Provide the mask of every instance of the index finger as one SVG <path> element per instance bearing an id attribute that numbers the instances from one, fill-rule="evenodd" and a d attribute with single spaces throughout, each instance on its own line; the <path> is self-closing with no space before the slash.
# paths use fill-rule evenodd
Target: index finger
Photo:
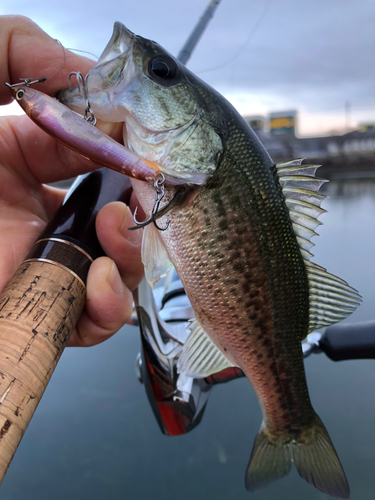
<path id="1" fill-rule="evenodd" d="M 56 40 L 52 38 L 31 20 L 22 16 L 0 16 L 0 105 L 9 103 L 12 99 L 10 91 L 3 83 L 8 82 L 12 84 L 18 82 L 20 78 L 36 78 L 53 76 L 61 69 L 59 73 L 42 84 L 35 85 L 35 87 L 45 93 L 53 95 L 63 88 L 68 87 L 68 74 L 73 71 L 80 71 L 85 75 L 94 64 L 91 60 L 72 53 L 65 49 L 65 65 L 63 51 L 61 46 Z M 6 151 L 2 151 L 2 161 L 16 171 L 22 171 L 23 179 L 29 171 L 39 182 L 48 183 L 72 177 L 100 167 L 99 165 L 62 146 L 40 129 L 26 116 L 4 118 L 2 128 L 0 122 L 0 136 L 7 145 Z M 113 136 L 117 133 L 120 138 L 120 127 L 112 126 L 104 131 L 102 125 L 100 129 Z"/>
<path id="2" fill-rule="evenodd" d="M 46 33 L 30 19 L 22 16 L 0 16 L 0 105 L 10 103 L 12 99 L 9 91 L 3 83 L 7 82 L 13 84 L 18 82 L 20 78 L 39 78 L 52 76 L 62 68 L 59 74 L 36 87 L 40 90 L 54 96 L 61 88 L 67 87 L 69 73 L 73 71 L 80 71 L 85 75 L 94 63 L 90 59 L 77 55 L 65 49 L 65 65 L 63 51 L 60 44 Z"/>

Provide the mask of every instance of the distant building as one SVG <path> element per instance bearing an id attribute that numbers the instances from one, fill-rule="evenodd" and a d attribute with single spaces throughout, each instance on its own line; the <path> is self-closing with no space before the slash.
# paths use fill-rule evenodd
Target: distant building
<path id="1" fill-rule="evenodd" d="M 272 158 L 276 162 L 289 160 L 295 158 L 306 158 L 306 162 L 323 165 L 318 174 L 327 178 L 342 178 L 354 171 L 363 176 L 375 176 L 375 122 L 361 124 L 357 130 L 341 135 L 335 135 L 323 137 L 306 137 L 302 138 L 296 137 L 296 111 L 270 113 L 267 127 L 267 119 L 259 116 L 244 117 L 256 134 Z"/>
<path id="2" fill-rule="evenodd" d="M 255 116 L 244 116 L 244 118 L 253 130 L 256 131 L 262 130 L 263 131 L 265 130 L 266 120 L 266 118 L 262 116 L 257 115 Z"/>
<path id="3" fill-rule="evenodd" d="M 359 132 L 363 133 L 366 132 L 375 132 L 375 123 L 364 123 L 359 125 Z"/>
<path id="4" fill-rule="evenodd" d="M 329 156 L 351 155 L 362 156 L 367 156 L 369 155 L 374 156 L 375 150 L 375 124 L 367 124 L 366 126 L 362 125 L 359 130 L 348 133 L 341 136 L 335 136 L 331 137 L 327 145 L 327 149 Z"/>
<path id="5" fill-rule="evenodd" d="M 296 111 L 287 111 L 285 112 L 274 112 L 269 115 L 269 128 L 271 135 L 275 135 L 279 136 L 284 135 L 295 136 L 296 130 L 296 117 L 297 115 Z"/>

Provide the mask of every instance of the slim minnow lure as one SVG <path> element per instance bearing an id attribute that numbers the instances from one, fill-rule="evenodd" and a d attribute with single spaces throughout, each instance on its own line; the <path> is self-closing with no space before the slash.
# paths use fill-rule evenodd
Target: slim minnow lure
<path id="1" fill-rule="evenodd" d="M 12 86 L 8 85 L 13 96 L 28 116 L 41 128 L 51 136 L 70 149 L 84 156 L 97 163 L 136 179 L 152 181 L 160 173 L 157 167 L 150 164 L 143 160 L 110 137 L 88 123 L 79 115 L 68 108 L 52 97 L 27 86 Z M 175 184 L 185 183 L 187 181 L 170 176 L 166 176 L 166 183 Z"/>

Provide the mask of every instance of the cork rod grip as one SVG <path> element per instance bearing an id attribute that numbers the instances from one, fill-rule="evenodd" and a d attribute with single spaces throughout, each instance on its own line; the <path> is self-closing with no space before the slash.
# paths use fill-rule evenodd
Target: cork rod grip
<path id="1" fill-rule="evenodd" d="M 82 312 L 85 302 L 85 285 L 81 277 L 64 265 L 45 259 L 32 259 L 22 263 L 11 281 L 0 296 L 0 483 L 3 478 L 24 433 L 45 390 L 69 338 Z"/>

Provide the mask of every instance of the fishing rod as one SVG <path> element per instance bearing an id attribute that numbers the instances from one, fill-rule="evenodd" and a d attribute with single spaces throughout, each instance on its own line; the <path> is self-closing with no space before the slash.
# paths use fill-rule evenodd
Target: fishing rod
<path id="1" fill-rule="evenodd" d="M 117 200 L 129 204 L 132 191 L 129 178 L 116 172 L 103 168 L 94 172 L 78 177 L 57 213 L 37 240 L 30 252 L 0 296 L 0 471 L 1 482 L 51 377 L 85 305 L 87 274 L 92 261 L 104 254 L 96 235 L 95 221 L 98 211 L 107 204 Z"/>
<path id="2" fill-rule="evenodd" d="M 190 58 L 192 53 L 199 41 L 201 37 L 209 22 L 213 16 L 221 0 L 211 0 L 208 6 L 194 29 L 177 56 L 177 60 L 179 60 L 182 64 L 186 65 L 186 64 Z"/>

